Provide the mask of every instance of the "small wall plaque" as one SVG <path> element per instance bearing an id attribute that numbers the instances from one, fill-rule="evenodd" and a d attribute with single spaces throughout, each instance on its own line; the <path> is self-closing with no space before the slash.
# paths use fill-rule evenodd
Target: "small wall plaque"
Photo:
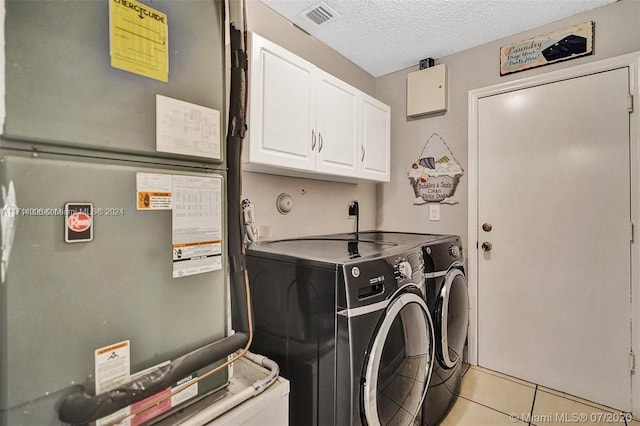
<path id="1" fill-rule="evenodd" d="M 590 21 L 582 24 L 501 47 L 500 52 L 500 75 L 502 76 L 516 72 L 589 55 L 593 54 L 593 36 L 594 22 Z"/>

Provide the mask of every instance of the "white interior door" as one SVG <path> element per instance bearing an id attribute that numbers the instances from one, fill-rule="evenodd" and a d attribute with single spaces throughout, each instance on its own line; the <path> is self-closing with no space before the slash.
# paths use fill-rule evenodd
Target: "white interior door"
<path id="1" fill-rule="evenodd" d="M 478 241 L 492 243 L 491 251 L 478 251 L 478 363 L 483 366 L 619 409 L 631 410 L 631 375 L 629 362 L 631 327 L 630 296 L 630 144 L 628 103 L 629 85 L 628 67 L 481 98 L 478 102 Z M 491 231 L 482 230 L 484 222 L 492 225 Z"/>

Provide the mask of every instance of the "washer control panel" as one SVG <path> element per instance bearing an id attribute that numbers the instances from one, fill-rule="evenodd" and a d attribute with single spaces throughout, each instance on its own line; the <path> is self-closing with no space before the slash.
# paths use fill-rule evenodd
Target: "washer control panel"
<path id="1" fill-rule="evenodd" d="M 424 268 L 424 262 L 422 254 L 422 250 L 419 249 L 414 252 L 409 252 L 404 255 L 399 256 L 395 256 L 388 258 L 389 263 L 393 268 L 394 277 L 400 285 L 406 281 L 418 280 L 422 279 L 422 272 Z M 420 276 L 415 275 L 420 273 Z"/>
<path id="2" fill-rule="evenodd" d="M 449 246 L 449 253 L 452 257 L 457 258 L 459 258 L 461 255 L 461 249 L 458 245 L 454 244 L 453 244 Z"/>
<path id="3" fill-rule="evenodd" d="M 411 264 L 405 259 L 399 259 L 394 266 L 394 277 L 398 280 L 403 280 L 411 278 L 413 274 L 413 270 Z"/>

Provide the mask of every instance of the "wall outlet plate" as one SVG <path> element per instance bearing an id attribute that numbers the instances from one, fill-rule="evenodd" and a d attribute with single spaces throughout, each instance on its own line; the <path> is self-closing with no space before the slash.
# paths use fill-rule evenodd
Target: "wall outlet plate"
<path id="1" fill-rule="evenodd" d="M 432 221 L 439 221 L 440 219 L 440 206 L 439 204 L 431 203 L 429 206 L 429 220 Z"/>

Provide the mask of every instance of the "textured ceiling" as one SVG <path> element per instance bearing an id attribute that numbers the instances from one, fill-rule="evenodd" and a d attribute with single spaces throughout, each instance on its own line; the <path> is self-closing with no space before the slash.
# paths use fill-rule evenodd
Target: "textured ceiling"
<path id="1" fill-rule="evenodd" d="M 375 77 L 380 76 L 415 65 L 422 59 L 429 57 L 438 58 L 540 26 L 567 17 L 611 3 L 617 0 L 321 0 L 339 15 L 319 26 L 312 23 L 301 13 L 320 2 L 317 0 L 260 0 L 289 20 L 346 57 Z"/>

